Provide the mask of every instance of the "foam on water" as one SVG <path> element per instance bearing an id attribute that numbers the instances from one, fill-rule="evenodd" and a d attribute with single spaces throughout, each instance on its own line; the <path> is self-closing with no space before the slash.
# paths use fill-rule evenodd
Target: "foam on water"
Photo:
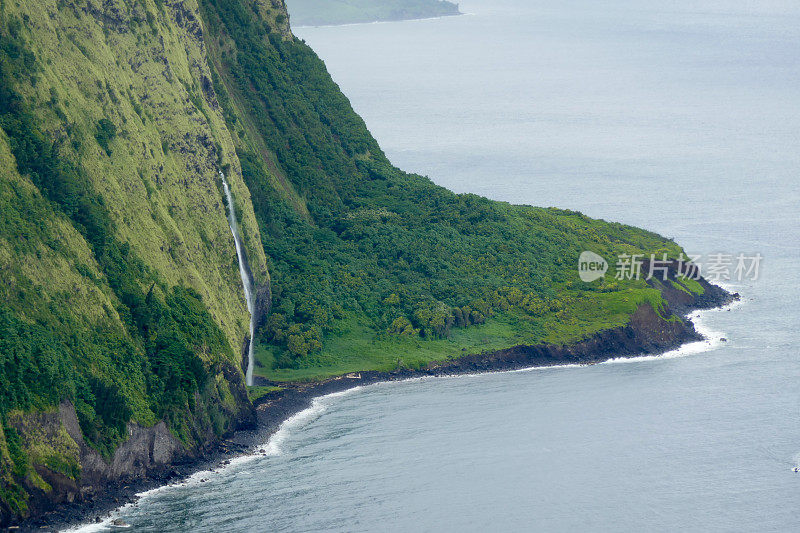
<path id="1" fill-rule="evenodd" d="M 353 388 L 314 398 L 310 406 L 287 419 L 280 425 L 278 430 L 271 436 L 264 448 L 266 455 L 271 456 L 281 455 L 282 451 L 281 446 L 289 435 L 292 430 L 301 427 L 310 422 L 320 417 L 328 408 L 331 404 L 332 400 L 355 392 L 364 388 L 363 386 L 358 386 Z"/>
<path id="2" fill-rule="evenodd" d="M 687 317 L 693 322 L 695 329 L 704 339 L 687 343 L 677 348 L 658 355 L 647 355 L 635 357 L 619 357 L 610 359 L 600 364 L 608 364 L 631 363 L 647 361 L 678 358 L 710 351 L 718 348 L 727 342 L 722 340 L 726 335 L 709 327 L 705 322 L 706 314 L 727 311 L 742 304 L 740 299 L 722 307 L 706 310 L 699 310 L 691 312 Z"/>

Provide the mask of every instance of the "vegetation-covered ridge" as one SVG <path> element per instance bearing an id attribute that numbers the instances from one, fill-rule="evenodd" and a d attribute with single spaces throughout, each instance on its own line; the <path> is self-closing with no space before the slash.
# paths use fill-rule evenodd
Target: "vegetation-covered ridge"
<path id="1" fill-rule="evenodd" d="M 124 453 L 129 467 L 110 467 L 139 430 L 164 428 L 185 454 L 202 447 L 232 429 L 252 411 L 242 380 L 241 348 L 248 331 L 248 315 L 218 175 L 222 170 L 230 182 L 251 271 L 262 295 L 272 294 L 272 310 L 257 331 L 257 375 L 272 381 L 307 380 L 354 371 L 414 369 L 430 363 L 522 344 L 569 343 L 627 323 L 642 305 L 666 315 L 662 294 L 641 280 L 615 280 L 613 268 L 604 279 L 585 284 L 577 278 L 577 256 L 587 248 L 611 260 L 620 253 L 679 255 L 677 244 L 647 231 L 588 218 L 576 212 L 513 205 L 455 193 L 393 167 L 311 49 L 292 35 L 282 0 L 0 0 L 0 401 L 0 523 L 57 502 L 78 498 L 102 481 L 141 475 L 133 466 L 170 458 L 145 447 Z M 253 399 L 275 391 L 267 388 L 250 391 Z M 72 411 L 79 427 L 67 431 Z"/>
<path id="2" fill-rule="evenodd" d="M 443 0 L 287 0 L 287 6 L 294 26 L 334 25 L 383 21 L 396 21 L 459 15 L 460 13 L 458 4 Z"/>
<path id="3" fill-rule="evenodd" d="M 359 370 L 386 370 L 525 343 L 576 341 L 598 331 L 625 324 L 643 302 L 662 309 L 661 295 L 642 280 L 615 280 L 613 268 L 604 280 L 586 284 L 577 279 L 577 259 L 582 250 L 592 250 L 612 260 L 621 253 L 679 255 L 681 249 L 670 240 L 637 228 L 591 219 L 576 212 L 512 205 L 468 194 L 457 195 L 420 176 L 406 174 L 391 165 L 314 53 L 275 22 L 258 14 L 264 4 L 229 0 L 202 0 L 202 11 L 208 30 L 206 42 L 220 98 L 252 198 L 272 278 L 273 308 L 259 336 L 256 374 L 273 381 L 310 379 Z"/>

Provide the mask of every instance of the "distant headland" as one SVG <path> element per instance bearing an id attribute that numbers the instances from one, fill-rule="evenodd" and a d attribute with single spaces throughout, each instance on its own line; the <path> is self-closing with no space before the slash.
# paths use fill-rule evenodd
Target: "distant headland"
<path id="1" fill-rule="evenodd" d="M 339 25 L 344 24 L 408 20 L 457 15 L 461 14 L 458 4 L 443 0 L 286 0 L 293 27 L 304 26 Z"/>

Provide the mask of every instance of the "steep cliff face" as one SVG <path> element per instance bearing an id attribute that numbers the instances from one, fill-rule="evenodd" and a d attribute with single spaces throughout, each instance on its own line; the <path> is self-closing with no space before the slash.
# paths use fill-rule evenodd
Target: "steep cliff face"
<path id="1" fill-rule="evenodd" d="M 0 523 L 99 488 L 107 479 L 138 475 L 151 466 L 182 454 L 189 454 L 250 419 L 251 409 L 242 381 L 240 350 L 248 335 L 249 320 L 219 178 L 222 170 L 230 183 L 252 274 L 259 292 L 261 315 L 269 306 L 269 275 L 260 235 L 235 148 L 214 89 L 206 55 L 204 29 L 197 1 L 146 0 L 46 0 L 34 2 L 1 1 L 0 6 L 0 267 L 0 381 L 4 382 L 0 396 Z M 147 441 L 168 443 L 155 455 L 140 444 Z"/>
<path id="2" fill-rule="evenodd" d="M 236 274 L 236 261 L 219 186 L 218 171 L 226 168 L 254 273 L 259 280 L 268 280 L 263 251 L 248 192 L 242 180 L 240 165 L 214 91 L 206 60 L 202 23 L 196 2 L 78 1 L 22 2 L 16 9 L 6 1 L 6 17 L 23 21 L 19 31 L 35 58 L 37 84 L 22 89 L 36 108 L 45 135 L 57 141 L 58 154 L 79 164 L 115 221 L 118 235 L 148 265 L 158 270 L 166 284 L 182 284 L 196 288 L 232 343 L 240 344 L 247 327 L 240 283 Z M 98 124 L 107 119 L 117 132 L 108 140 L 97 142 Z"/>

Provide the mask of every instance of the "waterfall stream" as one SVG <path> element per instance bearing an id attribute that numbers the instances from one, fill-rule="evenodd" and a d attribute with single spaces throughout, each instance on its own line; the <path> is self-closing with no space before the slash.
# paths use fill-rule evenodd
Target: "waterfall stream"
<path id="1" fill-rule="evenodd" d="M 253 381 L 254 351 L 255 315 L 254 286 L 247 268 L 246 258 L 242 239 L 239 231 L 234 204 L 229 185 L 223 173 L 219 172 L 222 181 L 228 208 L 228 220 L 230 228 L 234 238 L 239 267 L 240 274 L 244 289 L 244 293 L 248 310 L 250 314 L 250 340 L 248 348 L 248 362 L 246 372 L 246 385 L 251 386 Z"/>

